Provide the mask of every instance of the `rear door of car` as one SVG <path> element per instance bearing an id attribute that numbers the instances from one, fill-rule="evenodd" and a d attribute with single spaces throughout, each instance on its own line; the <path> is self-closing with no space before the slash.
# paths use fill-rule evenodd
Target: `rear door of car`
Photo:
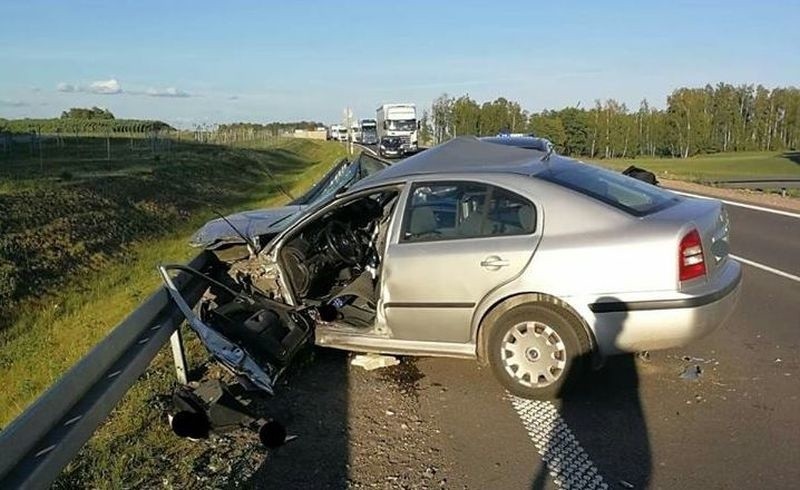
<path id="1" fill-rule="evenodd" d="M 406 194 L 399 231 L 389 243 L 383 263 L 381 305 L 387 326 L 393 338 L 403 340 L 464 343 L 470 341 L 470 323 L 475 307 L 487 293 L 519 275 L 529 262 L 539 240 L 537 210 L 533 202 L 517 193 L 488 183 L 467 180 L 447 181 L 414 181 Z"/>

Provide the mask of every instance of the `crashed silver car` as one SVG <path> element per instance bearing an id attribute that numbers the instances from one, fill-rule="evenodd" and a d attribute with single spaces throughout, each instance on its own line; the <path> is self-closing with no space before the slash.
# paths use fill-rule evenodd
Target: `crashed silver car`
<path id="1" fill-rule="evenodd" d="M 280 232 L 261 238 L 248 223 L 231 222 L 247 242 L 212 247 L 218 263 L 208 278 L 209 286 L 196 312 L 185 311 L 195 329 L 226 340 L 227 350 L 214 354 L 228 366 L 267 391 L 303 342 L 353 351 L 469 358 L 489 365 L 502 385 L 517 396 L 550 399 L 572 384 L 587 367 L 600 365 L 604 356 L 684 345 L 712 331 L 723 322 L 735 305 L 741 277 L 740 265 L 728 257 L 729 224 L 721 202 L 688 198 L 603 169 L 548 153 L 459 137 L 375 173 L 303 210 Z"/>

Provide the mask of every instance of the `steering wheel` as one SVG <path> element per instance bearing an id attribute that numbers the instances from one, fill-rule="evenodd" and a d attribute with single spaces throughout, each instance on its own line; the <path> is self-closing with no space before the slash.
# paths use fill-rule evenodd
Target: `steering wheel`
<path id="1" fill-rule="evenodd" d="M 325 234 L 328 247 L 335 256 L 347 265 L 355 265 L 362 261 L 363 249 L 360 241 L 355 231 L 352 230 L 339 221 L 332 221 L 328 226 Z"/>

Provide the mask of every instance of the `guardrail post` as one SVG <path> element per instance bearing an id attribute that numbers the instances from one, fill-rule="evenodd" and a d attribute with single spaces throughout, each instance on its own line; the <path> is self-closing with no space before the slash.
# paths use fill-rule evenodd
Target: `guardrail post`
<path id="1" fill-rule="evenodd" d="M 188 383 L 188 368 L 182 338 L 180 326 L 171 334 L 170 340 L 176 374 L 178 382 L 184 385 Z"/>

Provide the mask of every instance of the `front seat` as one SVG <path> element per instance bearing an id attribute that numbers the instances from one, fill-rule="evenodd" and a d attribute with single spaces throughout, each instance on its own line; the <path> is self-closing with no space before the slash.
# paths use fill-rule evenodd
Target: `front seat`
<path id="1" fill-rule="evenodd" d="M 419 207 L 413 209 L 410 215 L 407 237 L 418 238 L 437 234 L 437 225 L 433 209 L 427 206 Z"/>

